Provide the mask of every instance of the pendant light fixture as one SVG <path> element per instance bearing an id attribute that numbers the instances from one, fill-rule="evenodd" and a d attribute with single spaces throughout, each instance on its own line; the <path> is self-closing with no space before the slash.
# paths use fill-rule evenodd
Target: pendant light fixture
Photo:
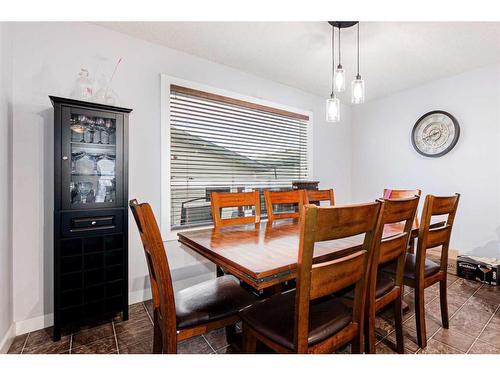
<path id="1" fill-rule="evenodd" d="M 340 100 L 336 97 L 334 88 L 335 72 L 334 49 L 334 28 L 332 25 L 332 34 L 331 38 L 332 44 L 332 72 L 331 93 L 330 97 L 326 101 L 326 122 L 340 122 Z"/>
<path id="2" fill-rule="evenodd" d="M 345 90 L 345 71 L 342 66 L 341 61 L 341 44 L 340 42 L 341 28 L 339 28 L 338 37 L 338 65 L 336 70 L 335 71 L 335 91 L 340 92 L 346 91 Z"/>
<path id="3" fill-rule="evenodd" d="M 355 80 L 352 81 L 351 86 L 352 91 L 351 94 L 352 104 L 360 104 L 364 102 L 365 98 L 365 91 L 364 80 L 362 80 L 359 71 L 360 62 L 359 43 L 359 22 L 355 21 L 329 21 L 329 23 L 332 27 L 332 78 L 331 96 L 326 101 L 326 122 L 336 122 L 340 121 L 340 101 L 334 92 L 341 92 L 345 91 L 345 71 L 341 63 L 340 38 L 341 29 L 351 27 L 357 25 L 357 74 Z M 338 40 L 339 44 L 338 59 L 338 64 L 335 70 L 335 55 L 334 51 L 335 29 L 337 27 L 339 31 Z"/>
<path id="4" fill-rule="evenodd" d="M 357 74 L 355 80 L 352 81 L 351 86 L 352 104 L 360 104 L 364 103 L 365 97 L 365 86 L 364 81 L 361 77 L 359 70 L 360 59 L 359 36 L 359 22 L 357 25 Z"/>

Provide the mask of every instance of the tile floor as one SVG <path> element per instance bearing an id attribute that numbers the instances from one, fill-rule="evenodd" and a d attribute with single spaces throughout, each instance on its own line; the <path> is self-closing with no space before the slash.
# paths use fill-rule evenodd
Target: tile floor
<path id="1" fill-rule="evenodd" d="M 404 298 L 411 308 L 404 314 L 405 342 L 406 353 L 443 354 L 483 353 L 500 354 L 500 288 L 462 279 L 449 275 L 448 302 L 450 325 L 448 330 L 441 328 L 438 288 L 438 284 L 426 290 L 426 314 L 428 345 L 425 350 L 420 350 L 416 344 L 415 321 L 413 305 L 413 290 L 406 288 Z M 152 352 L 152 339 L 153 333 L 151 300 L 130 306 L 129 320 L 124 322 L 120 318 L 64 336 L 59 342 L 52 342 L 50 328 L 40 330 L 16 337 L 8 353 L 26 354 L 30 353 L 93 354 L 139 354 Z M 235 344 L 229 345 L 225 337 L 225 331 L 222 329 L 178 343 L 178 352 L 185 354 L 219 354 L 238 353 L 239 349 Z M 395 335 L 391 310 L 386 310 L 376 320 L 377 346 L 377 353 L 395 353 Z M 338 352 L 349 353 L 350 349 L 346 347 Z"/>

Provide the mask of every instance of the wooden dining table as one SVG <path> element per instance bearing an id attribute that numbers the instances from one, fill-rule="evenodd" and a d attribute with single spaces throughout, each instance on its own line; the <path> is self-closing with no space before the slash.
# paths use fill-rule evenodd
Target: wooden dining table
<path id="1" fill-rule="evenodd" d="M 237 226 L 186 231 L 178 233 L 178 241 L 185 245 L 259 291 L 295 278 L 299 246 L 299 223 L 297 219 L 288 219 L 279 221 L 262 221 L 258 224 L 242 225 Z M 336 259 L 357 251 L 362 247 L 364 235 L 359 235 L 341 239 L 316 243 L 315 246 L 313 262 L 317 263 Z M 383 237 L 388 237 L 402 232 L 402 224 L 391 224 L 385 226 Z M 418 235 L 418 228 L 413 228 L 412 237 Z"/>

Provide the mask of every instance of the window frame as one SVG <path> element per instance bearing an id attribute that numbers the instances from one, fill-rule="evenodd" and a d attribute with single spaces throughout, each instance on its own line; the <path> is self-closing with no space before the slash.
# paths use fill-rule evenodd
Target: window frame
<path id="1" fill-rule="evenodd" d="M 160 223 L 161 233 L 164 241 L 177 240 L 177 233 L 182 232 L 201 229 L 212 228 L 212 225 L 191 228 L 171 229 L 171 192 L 170 181 L 171 171 L 170 156 L 171 158 L 170 145 L 171 138 L 170 135 L 170 89 L 171 85 L 181 86 L 224 96 L 257 104 L 304 115 L 309 117 L 307 124 L 307 154 L 308 174 L 307 179 L 312 179 L 314 175 L 313 170 L 313 112 L 297 108 L 233 92 L 170 76 L 166 74 L 161 74 L 161 148 L 161 206 Z"/>

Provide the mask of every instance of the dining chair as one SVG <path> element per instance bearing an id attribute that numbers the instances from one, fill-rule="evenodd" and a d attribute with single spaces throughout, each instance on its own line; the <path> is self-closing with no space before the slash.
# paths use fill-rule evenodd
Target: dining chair
<path id="1" fill-rule="evenodd" d="M 318 202 L 318 204 L 321 202 L 325 201 L 329 202 L 330 206 L 334 206 L 335 201 L 334 198 L 334 190 L 332 189 L 327 189 L 325 190 L 304 190 L 305 198 L 305 204 L 316 204 L 313 202 Z"/>
<path id="2" fill-rule="evenodd" d="M 369 281 L 366 296 L 365 349 L 366 353 L 375 353 L 376 340 L 375 335 L 375 317 L 378 311 L 392 303 L 395 319 L 396 343 L 398 353 L 404 354 L 402 310 L 403 284 L 403 277 L 406 255 L 406 251 L 411 234 L 413 222 L 418 207 L 419 195 L 411 198 L 391 200 L 385 199 L 380 200 L 381 204 L 381 209 L 377 225 L 373 255 L 370 261 Z M 386 238 L 382 235 L 387 225 L 401 225 L 401 231 Z M 379 270 L 390 262 L 396 264 L 395 275 L 390 275 Z"/>
<path id="3" fill-rule="evenodd" d="M 278 220 L 283 219 L 298 219 L 304 203 L 304 190 L 275 191 L 264 190 L 264 195 L 268 219 L 270 221 Z M 274 207 L 276 205 L 292 205 L 290 204 L 297 205 L 298 208 L 297 211 L 289 212 L 275 212 Z"/>
<path id="4" fill-rule="evenodd" d="M 417 330 L 417 343 L 421 348 L 425 348 L 427 344 L 424 302 L 424 290 L 434 284 L 439 282 L 440 292 L 440 303 L 442 326 L 447 329 L 449 325 L 447 301 L 447 270 L 449 243 L 460 196 L 458 193 L 452 196 L 439 196 L 427 195 L 425 200 L 421 218 L 421 224 L 419 228 L 417 248 L 416 254 L 407 254 L 406 257 L 403 282 L 414 289 L 416 326 Z M 427 249 L 441 246 L 441 254 L 440 265 L 426 258 Z M 436 225 L 431 223 L 433 217 L 447 215 L 446 220 Z M 394 275 L 396 271 L 394 265 L 384 268 L 384 271 Z"/>
<path id="5" fill-rule="evenodd" d="M 211 205 L 213 221 L 215 228 L 230 226 L 235 225 L 258 223 L 260 222 L 260 198 L 258 190 L 251 192 L 239 192 L 235 193 L 217 192 L 211 192 Z M 239 211 L 243 211 L 243 207 L 251 206 L 254 207 L 254 214 L 250 216 L 245 216 L 226 218 L 221 218 L 221 210 L 224 208 L 238 208 Z"/>
<path id="6" fill-rule="evenodd" d="M 354 353 L 360 353 L 362 344 L 364 308 L 368 256 L 372 251 L 374 234 L 380 207 L 380 202 L 334 207 L 322 207 L 307 205 L 303 207 L 300 223 L 300 233 L 296 289 L 274 295 L 241 311 L 243 335 L 243 351 L 247 353 L 255 352 L 258 340 L 279 353 L 330 353 L 350 342 Z M 313 262 L 314 247 L 316 243 L 349 237 L 356 235 L 364 235 L 364 240 L 359 250 L 335 260 Z M 355 284 L 355 298 L 351 307 L 343 303 L 341 299 L 332 297 L 332 293 L 350 286 Z"/>
<path id="7" fill-rule="evenodd" d="M 211 206 L 213 223 L 215 228 L 227 227 L 229 226 L 247 224 L 256 224 L 260 223 L 260 198 L 259 191 L 231 193 L 232 192 L 219 192 L 213 191 L 210 196 L 211 200 Z M 254 215 L 226 218 L 222 218 L 221 211 L 224 208 L 238 208 L 238 211 L 242 213 L 245 206 L 250 206 L 254 207 Z M 221 276 L 225 274 L 224 270 L 220 267 L 216 265 L 216 275 Z"/>
<path id="8" fill-rule="evenodd" d="M 135 199 L 128 202 L 135 219 L 142 241 L 149 271 L 154 307 L 153 320 L 154 326 L 153 353 L 176 353 L 178 341 L 184 340 L 216 329 L 236 324 L 239 320 L 238 311 L 243 308 L 255 302 L 255 297 L 240 287 L 235 279 L 230 276 L 223 276 L 186 288 L 174 293 L 171 274 L 162 238 L 152 210 L 148 203 L 139 204 Z"/>
<path id="9" fill-rule="evenodd" d="M 394 199 L 411 198 L 415 196 L 421 196 L 421 189 L 389 189 L 385 188 L 383 194 L 383 199 Z M 413 237 L 411 237 L 408 246 L 408 252 L 414 253 L 415 245 L 415 241 Z M 414 224 L 414 228 L 418 228 L 419 224 L 418 215 L 415 215 Z"/>

